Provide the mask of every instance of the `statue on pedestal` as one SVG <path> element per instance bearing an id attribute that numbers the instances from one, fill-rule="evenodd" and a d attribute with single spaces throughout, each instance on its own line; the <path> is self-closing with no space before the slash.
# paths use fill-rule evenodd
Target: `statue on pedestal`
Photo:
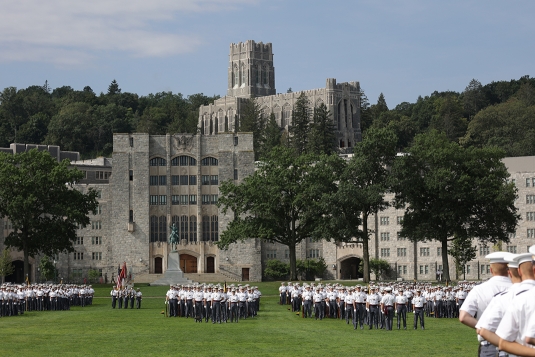
<path id="1" fill-rule="evenodd" d="M 171 228 L 171 233 L 169 237 L 169 242 L 172 246 L 172 250 L 173 252 L 176 251 L 176 248 L 179 243 L 179 238 L 178 229 L 174 223 L 173 224 L 170 228 Z"/>

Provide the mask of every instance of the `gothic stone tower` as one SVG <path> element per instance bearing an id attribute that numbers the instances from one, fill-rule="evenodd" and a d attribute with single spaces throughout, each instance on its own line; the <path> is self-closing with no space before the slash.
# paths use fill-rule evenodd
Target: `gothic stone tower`
<path id="1" fill-rule="evenodd" d="M 275 75 L 273 63 L 272 43 L 263 44 L 262 42 L 256 43 L 252 39 L 248 41 L 230 45 L 230 49 L 228 75 L 228 86 L 227 95 L 233 97 L 241 97 L 245 98 L 266 96 L 276 94 L 275 83 Z"/>

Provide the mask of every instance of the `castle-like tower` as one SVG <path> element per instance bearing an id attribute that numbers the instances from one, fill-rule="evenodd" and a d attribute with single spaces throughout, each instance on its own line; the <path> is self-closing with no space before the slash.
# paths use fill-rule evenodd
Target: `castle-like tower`
<path id="1" fill-rule="evenodd" d="M 272 43 L 263 44 L 262 42 L 257 43 L 252 40 L 230 45 L 230 49 L 228 73 L 228 86 L 227 95 L 233 97 L 242 97 L 246 98 L 272 95 L 276 93 L 275 86 L 275 75 L 273 63 Z"/>

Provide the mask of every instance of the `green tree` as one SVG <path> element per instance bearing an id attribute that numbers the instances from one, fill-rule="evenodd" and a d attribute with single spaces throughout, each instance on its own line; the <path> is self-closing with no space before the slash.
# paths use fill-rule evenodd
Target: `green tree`
<path id="1" fill-rule="evenodd" d="M 90 269 L 88 272 L 88 277 L 90 282 L 92 283 L 96 283 L 98 280 L 100 276 L 100 273 L 98 269 Z"/>
<path id="2" fill-rule="evenodd" d="M 480 147 L 491 146 L 495 146 L 501 148 L 509 156 L 524 156 L 535 155 L 535 105 L 528 106 L 524 101 L 513 98 L 506 102 L 488 107 L 478 112 L 469 124 L 465 135 L 459 142 L 467 147 L 472 146 Z"/>
<path id="3" fill-rule="evenodd" d="M 1 283 L 3 284 L 5 281 L 5 277 L 12 274 L 14 272 L 14 268 L 12 264 L 12 259 L 9 251 L 6 247 L 2 252 L 0 256 L 0 275 L 2 278 Z"/>
<path id="4" fill-rule="evenodd" d="M 292 113 L 292 121 L 290 129 L 290 144 L 298 155 L 300 155 L 306 152 L 308 147 L 310 127 L 310 103 L 304 92 L 302 93 L 295 103 Z"/>
<path id="5" fill-rule="evenodd" d="M 289 265 L 280 261 L 281 260 L 274 259 L 268 261 L 264 270 L 264 276 L 268 278 L 276 280 L 280 280 L 286 278 L 289 274 Z"/>
<path id="6" fill-rule="evenodd" d="M 371 127 L 365 134 L 362 141 L 355 146 L 353 157 L 346 163 L 341 162 L 342 170 L 339 179 L 338 190 L 331 196 L 326 198 L 324 202 L 327 206 L 326 211 L 331 213 L 327 217 L 330 221 L 330 225 L 324 234 L 334 236 L 336 241 L 349 241 L 354 238 L 363 244 L 363 275 L 364 281 L 368 282 L 370 278 L 369 238 L 371 233 L 368 223 L 368 217 L 390 206 L 384 195 L 389 191 L 389 168 L 395 159 L 397 138 L 391 129 Z"/>
<path id="7" fill-rule="evenodd" d="M 333 173 L 336 169 L 331 157 L 323 156 L 319 158 L 312 155 L 303 155 L 297 156 L 292 148 L 276 147 L 264 159 L 253 174 L 245 178 L 241 184 L 237 185 L 232 181 L 223 182 L 220 186 L 220 194 L 218 205 L 224 214 L 232 210 L 234 218 L 222 233 L 218 245 L 222 250 L 235 242 L 251 238 L 258 238 L 268 242 L 281 243 L 289 248 L 290 268 L 290 279 L 295 280 L 297 276 L 296 269 L 296 245 L 307 238 L 320 239 L 316 234 L 317 227 L 324 224 L 324 212 L 320 203 L 323 196 L 331 193 L 336 189 Z"/>
<path id="8" fill-rule="evenodd" d="M 502 161 L 503 152 L 495 148 L 464 148 L 448 139 L 446 135 L 433 130 L 428 133 L 418 135 L 406 154 L 396 160 L 392 171 L 393 179 L 393 190 L 396 194 L 396 206 L 405 210 L 400 236 L 415 241 L 435 240 L 441 243 L 442 261 L 446 281 L 450 281 L 448 258 L 448 242 L 455 238 L 463 240 L 476 239 L 482 242 L 508 241 L 508 233 L 514 233 L 519 218 L 514 202 L 516 198 L 516 190 L 513 184 L 506 183 L 508 172 Z"/>
<path id="9" fill-rule="evenodd" d="M 464 111 L 469 119 L 470 119 L 477 114 L 477 112 L 486 106 L 486 100 L 482 85 L 477 79 L 472 79 L 468 85 L 465 89 L 463 93 L 462 103 L 464 108 Z"/>
<path id="10" fill-rule="evenodd" d="M 271 113 L 269 120 L 266 126 L 264 140 L 263 145 L 260 150 L 260 158 L 265 157 L 271 150 L 277 146 L 281 145 L 281 136 L 282 138 L 281 130 L 279 126 L 276 121 L 274 113 Z"/>
<path id="11" fill-rule="evenodd" d="M 39 267 L 41 274 L 41 276 L 45 278 L 45 280 L 50 281 L 56 277 L 57 275 L 57 270 L 54 264 L 53 260 L 51 260 L 49 256 L 45 255 L 41 258 L 39 265 Z"/>
<path id="12" fill-rule="evenodd" d="M 106 95 L 111 96 L 121 93 L 121 90 L 116 80 L 114 78 L 108 87 L 108 91 Z"/>
<path id="13" fill-rule="evenodd" d="M 472 244 L 472 239 L 464 239 L 454 238 L 448 250 L 448 254 L 453 257 L 455 265 L 456 279 L 460 278 L 459 277 L 459 273 L 462 272 L 464 273 L 463 279 L 465 279 L 465 267 L 466 263 L 476 258 L 477 247 Z"/>
<path id="14" fill-rule="evenodd" d="M 263 110 L 253 97 L 247 100 L 242 111 L 239 130 L 241 132 L 253 132 L 253 144 L 255 155 L 255 160 L 259 159 L 265 140 L 265 135 L 266 119 Z"/>
<path id="15" fill-rule="evenodd" d="M 316 154 L 325 154 L 329 155 L 335 152 L 336 146 L 336 137 L 334 125 L 330 116 L 330 114 L 325 104 L 321 103 L 319 106 L 314 108 L 313 117 L 313 121 L 310 125 L 310 129 L 308 147 L 308 152 Z"/>
<path id="16" fill-rule="evenodd" d="M 5 238 L 5 245 L 23 251 L 24 257 L 24 275 L 29 274 L 29 258 L 41 253 L 51 255 L 64 251 L 73 251 L 73 242 L 77 237 L 77 228 L 86 226 L 90 221 L 88 214 L 95 211 L 98 205 L 96 198 L 97 192 L 91 189 L 86 195 L 74 189 L 73 185 L 84 176 L 81 171 L 69 168 L 69 160 L 64 160 L 58 163 L 47 151 L 38 151 L 34 149 L 27 152 L 15 155 L 6 153 L 0 153 L 0 217 L 9 217 L 14 230 Z"/>
<path id="17" fill-rule="evenodd" d="M 387 261 L 380 259 L 372 258 L 370 261 L 369 266 L 370 264 L 370 270 L 372 271 L 376 278 L 376 280 L 378 280 L 391 269 L 390 265 Z"/>

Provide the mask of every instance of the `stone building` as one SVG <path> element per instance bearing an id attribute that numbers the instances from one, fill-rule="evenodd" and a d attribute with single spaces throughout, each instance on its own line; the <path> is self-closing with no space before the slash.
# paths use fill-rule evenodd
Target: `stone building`
<path id="1" fill-rule="evenodd" d="M 282 245 L 263 242 L 254 238 L 231 246 L 228 250 L 219 250 L 215 244 L 231 219 L 231 214 L 223 214 L 216 206 L 221 181 L 232 180 L 237 183 L 254 172 L 253 138 L 251 133 L 233 133 L 235 123 L 246 100 L 253 96 L 267 114 L 273 113 L 281 128 L 287 129 L 290 124 L 293 105 L 301 93 L 305 94 L 312 105 L 326 104 L 331 113 L 340 147 L 350 147 L 360 140 L 360 88 L 358 82 L 336 83 L 336 79 L 327 79 L 326 88 L 293 93 L 276 94 L 272 46 L 252 41 L 230 45 L 227 96 L 199 109 L 199 127 L 203 129 L 198 135 L 186 134 L 151 135 L 140 133 L 113 135 L 113 157 L 80 160 L 78 153 L 61 151 L 57 146 L 15 144 L 0 150 L 15 154 L 35 147 L 48 152 L 59 160 L 69 158 L 74 166 L 85 172 L 85 178 L 75 187 L 83 192 L 93 188 L 99 192 L 99 207 L 89 226 L 79 230 L 74 253 L 54 256 L 61 279 L 81 282 L 91 268 L 99 271 L 103 281 L 112 281 L 120 264 L 125 261 L 135 282 L 151 282 L 158 279 L 167 268 L 167 257 L 172 247 L 167 243 L 171 224 L 177 227 L 180 239 L 177 249 L 180 255 L 180 267 L 192 280 L 261 280 L 263 268 L 271 258 L 289 262 L 289 249 Z M 390 208 L 369 218 L 368 225 L 374 232 L 370 239 L 370 256 L 387 260 L 391 266 L 390 278 L 434 280 L 442 268 L 440 246 L 436 241 L 415 243 L 397 238 L 404 211 Z M 517 206 L 522 218 L 510 243 L 502 245 L 500 249 L 518 253 L 525 252 L 529 246 L 535 244 L 535 156 L 506 158 L 504 162 L 518 188 Z M 296 246 L 297 259 L 305 260 L 323 257 L 327 265 L 324 279 L 357 279 L 361 277 L 358 268 L 363 255 L 362 244 L 357 242 L 338 244 L 323 241 L 315 242 L 307 239 Z M 490 266 L 483 256 L 500 247 L 478 245 L 477 258 L 465 266 L 466 279 L 484 279 L 490 277 Z M 8 281 L 22 281 L 22 252 L 11 250 L 17 272 Z M 4 248 L 4 237 L 12 230 L 8 218 L 0 221 L 0 249 Z M 37 257 L 29 262 L 32 266 L 31 281 L 40 280 Z M 453 262 L 450 261 L 450 276 L 455 277 Z"/>
<path id="2" fill-rule="evenodd" d="M 273 113 L 277 122 L 281 128 L 286 129 L 290 126 L 293 107 L 297 99 L 301 94 L 305 94 L 311 106 L 316 107 L 322 103 L 326 105 L 331 115 L 336 131 L 337 142 L 340 148 L 351 148 L 357 142 L 361 140 L 360 121 L 360 83 L 355 81 L 339 83 L 333 78 L 327 79 L 325 88 L 288 93 L 276 94 L 275 83 L 275 72 L 273 61 L 272 43 L 248 41 L 230 45 L 227 96 L 217 100 L 212 104 L 199 108 L 199 125 L 202 129 L 204 135 L 214 135 L 221 132 L 234 131 L 235 127 L 243 106 L 249 98 L 254 98 L 263 110 L 264 114 L 268 116 Z"/>

